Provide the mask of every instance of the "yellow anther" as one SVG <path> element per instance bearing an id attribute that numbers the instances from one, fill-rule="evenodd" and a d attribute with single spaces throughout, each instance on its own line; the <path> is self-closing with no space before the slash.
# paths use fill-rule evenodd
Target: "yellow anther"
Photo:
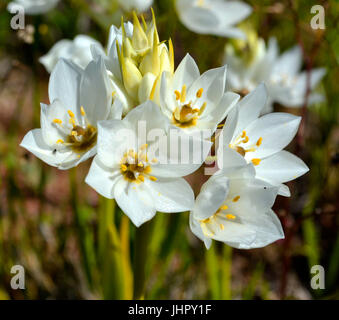
<path id="1" fill-rule="evenodd" d="M 150 161 L 153 163 L 157 163 L 159 161 L 155 158 L 154 158 Z"/>
<path id="2" fill-rule="evenodd" d="M 241 137 L 242 138 L 244 138 L 246 135 L 246 131 L 243 131 Z"/>
<path id="3" fill-rule="evenodd" d="M 68 110 L 68 113 L 71 118 L 74 118 L 75 117 L 74 113 L 70 110 Z"/>
<path id="4" fill-rule="evenodd" d="M 148 178 L 152 181 L 157 181 L 157 178 L 153 176 L 151 176 Z"/>
<path id="5" fill-rule="evenodd" d="M 61 139 L 59 139 L 55 142 L 58 143 L 56 144 L 63 143 L 65 142 Z"/>
<path id="6" fill-rule="evenodd" d="M 82 105 L 80 108 L 81 114 L 82 116 L 86 116 L 84 115 L 86 114 L 84 109 Z"/>
<path id="7" fill-rule="evenodd" d="M 176 100 L 180 100 L 181 95 L 179 91 L 175 90 L 174 92 L 176 97 Z"/>
<path id="8" fill-rule="evenodd" d="M 198 113 L 199 116 L 203 113 L 206 107 L 207 103 L 205 102 L 204 102 L 200 109 Z"/>
<path id="9" fill-rule="evenodd" d="M 141 162 L 139 162 L 138 165 L 138 167 L 143 167 L 145 165 Z"/>
<path id="10" fill-rule="evenodd" d="M 143 182 L 144 182 L 144 176 L 142 175 L 140 175 L 136 178 L 139 180 Z"/>
<path id="11" fill-rule="evenodd" d="M 75 126 L 75 122 L 74 118 L 70 118 L 69 123 L 70 123 L 74 126 Z"/>
<path id="12" fill-rule="evenodd" d="M 54 123 L 58 124 L 62 124 L 62 120 L 58 119 L 54 119 L 53 122 Z"/>
<path id="13" fill-rule="evenodd" d="M 228 206 L 226 205 L 224 205 L 219 208 L 222 210 L 227 210 L 228 208 Z"/>
<path id="14" fill-rule="evenodd" d="M 261 160 L 262 159 L 256 158 L 255 158 L 251 160 L 254 165 L 256 166 L 260 164 Z"/>
<path id="15" fill-rule="evenodd" d="M 249 141 L 249 137 L 247 136 L 245 136 L 243 142 L 243 143 L 247 143 Z"/>
<path id="16" fill-rule="evenodd" d="M 183 85 L 181 92 L 180 102 L 183 103 L 186 101 L 186 89 L 187 91 L 186 85 Z"/>
<path id="17" fill-rule="evenodd" d="M 73 136 L 77 136 L 77 131 L 73 130 L 72 132 L 71 130 L 71 135 Z"/>
<path id="18" fill-rule="evenodd" d="M 201 98 L 203 92 L 203 88 L 201 88 L 197 91 L 196 96 L 197 98 Z"/>
<path id="19" fill-rule="evenodd" d="M 127 166 L 123 164 L 121 165 L 121 169 L 123 172 L 127 171 Z"/>
<path id="20" fill-rule="evenodd" d="M 257 146 L 259 147 L 262 143 L 263 138 L 261 136 L 256 143 Z"/>
<path id="21" fill-rule="evenodd" d="M 226 217 L 226 218 L 230 220 L 234 220 L 236 217 L 235 216 L 231 214 L 227 214 Z"/>
<path id="22" fill-rule="evenodd" d="M 220 229 L 223 230 L 224 230 L 224 225 L 222 224 L 220 224 Z"/>
<path id="23" fill-rule="evenodd" d="M 232 201 L 235 202 L 237 202 L 240 198 L 239 194 L 238 196 L 234 197 Z"/>
<path id="24" fill-rule="evenodd" d="M 225 124 L 220 124 L 216 127 L 220 128 L 223 128 Z"/>

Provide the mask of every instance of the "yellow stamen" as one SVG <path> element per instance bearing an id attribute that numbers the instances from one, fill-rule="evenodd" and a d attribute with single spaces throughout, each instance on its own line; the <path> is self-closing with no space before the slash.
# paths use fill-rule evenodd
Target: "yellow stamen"
<path id="1" fill-rule="evenodd" d="M 123 172 L 127 171 L 127 166 L 123 164 L 121 165 L 121 169 Z"/>
<path id="2" fill-rule="evenodd" d="M 228 206 L 226 205 L 224 205 L 219 208 L 222 210 L 227 210 L 228 208 Z"/>
<path id="3" fill-rule="evenodd" d="M 138 167 L 143 167 L 145 165 L 141 162 L 139 162 L 138 165 Z"/>
<path id="4" fill-rule="evenodd" d="M 70 110 L 68 110 L 68 113 L 71 118 L 74 118 L 75 117 L 74 113 Z"/>
<path id="5" fill-rule="evenodd" d="M 197 98 L 201 98 L 203 92 L 203 88 L 201 88 L 197 91 L 196 96 Z"/>
<path id="6" fill-rule="evenodd" d="M 247 136 L 245 136 L 243 142 L 243 143 L 247 143 L 249 141 L 249 137 Z"/>
<path id="7" fill-rule="evenodd" d="M 246 131 L 243 131 L 241 137 L 242 138 L 244 138 L 246 135 Z"/>
<path id="8" fill-rule="evenodd" d="M 183 103 L 186 101 L 186 85 L 183 85 L 181 93 L 180 102 Z"/>
<path id="9" fill-rule="evenodd" d="M 180 100 L 181 95 L 179 91 L 175 90 L 174 92 L 176 97 L 176 100 Z"/>
<path id="10" fill-rule="evenodd" d="M 74 126 L 75 126 L 75 122 L 74 118 L 70 118 L 69 123 L 70 123 Z"/>
<path id="11" fill-rule="evenodd" d="M 220 229 L 223 230 L 224 230 L 224 225 L 222 224 L 220 224 Z"/>
<path id="12" fill-rule="evenodd" d="M 159 161 L 155 158 L 154 158 L 150 161 L 153 163 L 157 163 Z"/>
<path id="13" fill-rule="evenodd" d="M 80 107 L 81 115 L 84 116 L 85 116 L 85 111 L 83 107 L 83 106 Z"/>
<path id="14" fill-rule="evenodd" d="M 256 166 L 260 164 L 261 160 L 262 159 L 256 158 L 255 158 L 251 160 L 254 165 Z"/>
<path id="15" fill-rule="evenodd" d="M 58 124 L 62 124 L 62 120 L 58 119 L 54 119 L 53 122 L 54 123 Z"/>
<path id="16" fill-rule="evenodd" d="M 61 139 L 59 139 L 55 142 L 58 143 L 56 144 L 63 143 L 65 142 Z"/>
<path id="17" fill-rule="evenodd" d="M 143 182 L 144 182 L 144 176 L 143 175 L 139 175 L 137 179 Z"/>
<path id="18" fill-rule="evenodd" d="M 227 214 L 226 217 L 226 218 L 230 220 L 234 220 L 236 217 L 235 216 L 231 214 Z"/>
<path id="19" fill-rule="evenodd" d="M 256 143 L 257 146 L 259 147 L 262 143 L 263 138 L 261 136 Z"/>
<path id="20" fill-rule="evenodd" d="M 240 198 L 239 194 L 238 196 L 237 196 L 233 198 L 233 202 L 237 202 Z"/>
<path id="21" fill-rule="evenodd" d="M 204 102 L 200 109 L 198 113 L 199 116 L 203 113 L 206 107 L 207 103 L 205 102 Z"/>
<path id="22" fill-rule="evenodd" d="M 157 181 L 157 178 L 153 176 L 151 176 L 148 178 L 152 181 Z"/>

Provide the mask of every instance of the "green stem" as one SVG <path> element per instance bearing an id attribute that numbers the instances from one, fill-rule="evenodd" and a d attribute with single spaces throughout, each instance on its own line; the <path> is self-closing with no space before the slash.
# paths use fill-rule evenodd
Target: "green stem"
<path id="1" fill-rule="evenodd" d="M 143 299 L 144 295 L 146 280 L 146 265 L 148 253 L 148 246 L 150 239 L 152 231 L 152 222 L 149 221 L 145 223 L 136 230 L 135 238 L 134 257 L 134 284 L 133 299 Z"/>
<path id="2" fill-rule="evenodd" d="M 219 276 L 218 263 L 218 259 L 215 247 L 215 243 L 213 243 L 208 251 L 207 249 L 205 254 L 207 269 L 207 273 L 209 284 L 211 296 L 211 299 L 216 300 L 216 299 L 220 299 L 220 289 Z"/>
<path id="3" fill-rule="evenodd" d="M 232 247 L 231 247 L 227 245 L 223 245 L 223 251 L 222 262 L 221 267 L 222 265 L 221 276 L 221 284 L 222 282 L 221 291 L 221 295 L 222 299 L 226 300 L 230 300 L 232 299 L 231 288 L 231 281 L 232 261 Z"/>

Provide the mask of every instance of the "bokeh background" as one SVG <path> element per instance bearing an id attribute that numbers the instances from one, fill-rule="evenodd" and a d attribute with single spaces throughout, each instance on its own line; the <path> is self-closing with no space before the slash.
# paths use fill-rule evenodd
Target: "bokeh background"
<path id="1" fill-rule="evenodd" d="M 309 173 L 289 184 L 293 195 L 289 198 L 278 197 L 274 208 L 284 227 L 286 238 L 265 248 L 247 251 L 237 250 L 216 242 L 209 251 L 189 230 L 188 213 L 174 214 L 158 214 L 149 228 L 151 240 L 147 256 L 146 270 L 148 275 L 145 299 L 339 299 L 339 214 L 339 128 L 338 124 L 339 110 L 339 1 L 253 1 L 245 1 L 253 7 L 253 12 L 247 20 L 266 41 L 271 35 L 277 38 L 282 52 L 299 42 L 305 47 L 304 66 L 326 67 L 327 73 L 318 89 L 326 97 L 326 101 L 308 108 L 290 109 L 275 104 L 275 110 L 289 112 L 303 116 L 303 125 L 296 138 L 287 148 L 301 157 L 311 169 Z M 78 34 L 88 34 L 101 42 L 105 47 L 110 24 L 120 25 L 120 14 L 115 0 L 62 0 L 56 9 L 40 16 L 26 16 L 26 25 L 31 25 L 24 35 L 10 28 L 11 15 L 6 9 L 8 1 L 1 0 L 0 5 L 0 299 L 96 299 L 117 297 L 113 284 L 115 271 L 108 268 L 106 262 L 109 257 L 100 256 L 97 239 L 100 234 L 99 215 L 114 204 L 102 200 L 84 181 L 90 162 L 83 163 L 74 171 L 65 172 L 49 167 L 19 146 L 25 132 L 39 125 L 40 102 L 48 103 L 47 91 L 49 75 L 38 61 L 58 40 L 65 38 L 72 39 Z M 178 19 L 173 0 L 156 0 L 153 5 L 157 18 L 160 39 L 172 38 L 175 48 L 176 66 L 188 51 L 196 59 L 201 71 L 221 65 L 225 45 L 229 39 L 195 34 L 185 28 Z M 135 249 L 133 242 L 136 230 L 116 207 L 114 217 L 117 233 L 112 231 L 112 252 L 114 252 L 114 238 L 120 238 L 125 254 L 133 256 Z M 313 4 L 322 4 L 325 9 L 326 30 L 312 30 L 310 26 L 311 14 L 310 9 Z M 17 264 L 24 266 L 26 273 L 26 290 L 11 290 L 11 267 Z M 325 267 L 325 290 L 313 290 L 310 286 L 310 267 L 319 264 Z M 126 274 L 122 281 L 129 286 L 131 279 Z M 131 14 L 125 13 L 125 20 L 131 18 Z M 130 270 L 131 266 L 126 265 L 124 270 Z M 150 11 L 144 16 L 150 19 Z"/>

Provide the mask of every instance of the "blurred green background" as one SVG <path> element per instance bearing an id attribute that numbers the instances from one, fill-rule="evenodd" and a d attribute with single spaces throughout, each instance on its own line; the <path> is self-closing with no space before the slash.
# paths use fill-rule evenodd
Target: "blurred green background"
<path id="1" fill-rule="evenodd" d="M 111 202 L 101 199 L 84 181 L 90 161 L 80 165 L 76 171 L 64 172 L 48 166 L 21 148 L 19 144 L 27 131 L 39 125 L 40 102 L 48 103 L 47 87 L 49 75 L 38 61 L 39 57 L 45 54 L 55 42 L 63 38 L 73 39 L 77 34 L 87 34 L 98 40 L 105 46 L 110 24 L 120 25 L 120 14 L 117 10 L 117 2 L 110 0 L 62 0 L 56 9 L 40 16 L 26 16 L 26 23 L 34 26 L 33 43 L 25 43 L 10 26 L 11 15 L 6 9 L 8 1 L 1 0 L 0 5 L 0 299 L 71 299 L 130 298 L 132 266 L 126 256 L 133 256 L 137 251 L 133 243 L 136 229 Z M 151 235 L 145 268 L 147 276 L 145 299 L 339 299 L 339 293 L 339 166 L 339 67 L 339 1 L 247 1 L 254 9 L 252 15 L 247 19 L 265 40 L 272 36 L 277 38 L 282 52 L 302 40 L 306 50 L 306 59 L 315 67 L 325 67 L 328 71 L 319 88 L 327 100 L 304 110 L 275 106 L 276 110 L 303 115 L 306 127 L 289 147 L 303 159 L 310 168 L 310 173 L 289 184 L 292 192 L 291 198 L 278 197 L 274 208 L 282 222 L 287 238 L 265 248 L 247 251 L 236 250 L 216 242 L 209 251 L 189 230 L 188 213 L 176 214 L 158 214 L 152 223 L 145 226 Z M 196 59 L 201 71 L 221 65 L 226 38 L 193 34 L 180 23 L 176 14 L 173 0 L 156 0 L 153 6 L 156 14 L 160 39 L 172 38 L 175 48 L 176 66 L 188 51 Z M 310 26 L 311 14 L 310 9 L 316 3 L 325 7 L 326 30 L 312 30 Z M 24 266 L 26 273 L 26 290 L 11 290 L 11 267 L 17 264 Z M 324 290 L 310 288 L 310 267 L 318 264 L 325 268 L 326 285 Z M 110 226 L 106 243 L 111 253 L 106 256 L 98 238 L 103 237 L 102 224 L 106 221 Z M 123 277 L 110 267 L 115 260 L 122 264 Z M 117 293 L 121 285 L 125 293 Z M 131 14 L 125 14 L 125 20 L 130 18 Z M 150 12 L 144 16 L 150 20 Z"/>

